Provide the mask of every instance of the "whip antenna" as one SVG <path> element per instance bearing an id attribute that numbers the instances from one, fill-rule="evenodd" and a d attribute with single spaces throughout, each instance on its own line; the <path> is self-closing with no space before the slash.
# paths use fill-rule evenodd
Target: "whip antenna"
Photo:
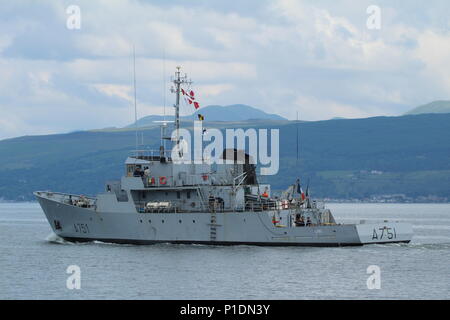
<path id="1" fill-rule="evenodd" d="M 298 112 L 297 110 L 296 117 L 296 140 L 296 165 L 298 168 L 299 152 L 299 127 L 298 118 Z"/>
<path id="2" fill-rule="evenodd" d="M 137 108 L 136 89 L 136 77 L 135 58 L 135 47 L 133 44 L 133 77 L 134 95 L 134 99 L 135 117 L 135 128 L 136 146 L 136 152 L 138 149 L 138 133 L 137 114 Z"/>

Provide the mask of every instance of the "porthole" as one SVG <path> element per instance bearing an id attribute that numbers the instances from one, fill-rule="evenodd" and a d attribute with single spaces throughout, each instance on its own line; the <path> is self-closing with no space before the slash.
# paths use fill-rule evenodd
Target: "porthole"
<path id="1" fill-rule="evenodd" d="M 162 220 L 162 223 L 164 223 L 164 220 Z"/>
<path id="2" fill-rule="evenodd" d="M 148 220 L 149 223 L 151 223 L 151 220 Z"/>
<path id="3" fill-rule="evenodd" d="M 194 223 L 197 221 L 193 220 L 193 224 Z"/>
<path id="4" fill-rule="evenodd" d="M 179 220 L 179 223 L 182 223 L 182 220 Z"/>

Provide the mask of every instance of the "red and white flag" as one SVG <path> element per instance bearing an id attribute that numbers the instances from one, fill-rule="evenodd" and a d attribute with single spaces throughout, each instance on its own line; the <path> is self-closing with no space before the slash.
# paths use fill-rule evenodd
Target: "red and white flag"
<path id="1" fill-rule="evenodd" d="M 182 94 L 185 96 L 185 100 L 190 104 L 193 104 L 196 110 L 197 109 L 200 107 L 199 103 L 195 101 L 195 95 L 193 91 L 188 92 L 183 89 L 181 89 Z"/>

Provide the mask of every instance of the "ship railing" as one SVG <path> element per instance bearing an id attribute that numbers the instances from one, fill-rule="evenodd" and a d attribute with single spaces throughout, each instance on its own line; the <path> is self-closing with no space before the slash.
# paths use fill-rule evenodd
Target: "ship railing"
<path id="1" fill-rule="evenodd" d="M 230 176 L 226 174 L 222 174 L 210 173 L 206 173 L 194 174 L 190 174 L 186 175 L 186 179 L 183 182 L 184 185 L 231 185 L 233 180 Z"/>
<path id="2" fill-rule="evenodd" d="M 324 201 L 312 200 L 312 204 L 313 208 L 321 209 L 325 209 L 325 203 Z"/>
<path id="3" fill-rule="evenodd" d="M 224 207 L 219 204 L 207 202 L 206 208 L 204 208 L 197 206 L 191 208 L 187 208 L 186 205 L 181 205 L 181 200 L 171 200 L 169 201 L 161 201 L 158 205 L 158 201 L 153 201 L 154 204 L 148 205 L 148 201 L 137 201 L 135 205 L 137 212 L 142 213 L 189 213 L 193 212 L 200 213 L 215 213 L 244 212 L 248 211 L 255 212 L 270 211 L 278 209 L 274 204 L 254 203 L 246 203 L 245 205 L 237 206 L 231 209 L 229 208 L 225 209 Z"/>
<path id="4" fill-rule="evenodd" d="M 209 201 L 209 199 L 201 199 L 201 203 L 197 201 L 193 202 L 195 205 L 191 206 L 182 199 L 171 200 L 161 201 L 154 200 L 154 201 L 145 200 L 135 201 L 136 210 L 141 213 L 172 213 L 195 212 L 214 212 L 218 213 L 223 212 L 241 212 L 245 211 L 256 212 L 292 209 L 297 207 L 292 204 L 280 201 L 272 200 L 268 199 L 260 201 L 246 201 L 243 205 L 237 206 L 231 209 L 229 208 L 225 208 L 222 203 L 215 201 Z"/>
<path id="5" fill-rule="evenodd" d="M 134 158 L 146 160 L 153 160 L 160 159 L 161 155 L 170 161 L 171 157 L 171 150 L 164 150 L 162 153 L 161 150 L 153 149 L 143 149 L 141 150 L 133 150 L 130 152 L 130 156 Z"/>
<path id="6" fill-rule="evenodd" d="M 189 206 L 189 203 L 185 203 L 184 200 L 180 200 L 176 200 L 158 201 L 135 201 L 135 205 L 137 212 L 142 213 L 190 213 L 194 212 L 199 213 L 218 213 L 239 211 L 240 212 L 245 211 L 245 208 L 243 206 L 239 206 L 233 209 L 225 209 L 224 206 L 219 203 L 211 201 L 212 202 L 207 201 L 202 206 L 200 202 L 194 202 L 196 206 Z"/>
<path id="7" fill-rule="evenodd" d="M 42 196 L 48 199 L 54 200 L 58 202 L 79 207 L 95 209 L 96 207 L 96 198 L 91 196 L 79 195 L 71 194 L 56 192 L 44 191 L 46 192 L 36 192 L 38 196 Z"/>
<path id="8" fill-rule="evenodd" d="M 145 188 L 160 187 L 202 186 L 203 185 L 232 185 L 232 179 L 228 175 L 224 174 L 218 174 L 202 173 L 200 174 L 193 174 L 185 175 L 183 178 L 171 176 L 159 176 L 145 175 L 142 177 Z M 179 183 L 175 182 L 179 180 Z"/>
<path id="9" fill-rule="evenodd" d="M 245 207 L 246 211 L 258 212 L 263 211 L 270 211 L 280 209 L 282 208 L 279 206 L 274 202 L 266 202 L 268 203 L 260 202 L 249 201 L 245 203 Z"/>

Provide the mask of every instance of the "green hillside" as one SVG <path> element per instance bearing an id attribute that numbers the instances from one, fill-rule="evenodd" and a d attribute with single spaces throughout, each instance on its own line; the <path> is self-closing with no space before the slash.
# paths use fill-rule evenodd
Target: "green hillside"
<path id="1" fill-rule="evenodd" d="M 263 182 L 271 183 L 274 189 L 283 189 L 299 176 L 305 182 L 309 179 L 313 196 L 336 198 L 366 198 L 374 195 L 403 194 L 412 197 L 431 195 L 450 198 L 450 114 L 426 114 L 412 116 L 333 120 L 312 122 L 254 121 L 227 123 L 206 122 L 205 127 L 233 127 L 280 128 L 280 169 L 278 175 L 262 177 Z M 28 136 L 0 141 L 0 198 L 15 200 L 31 200 L 33 190 L 49 190 L 87 194 L 94 194 L 102 190 L 105 181 L 120 178 L 124 171 L 123 163 L 135 143 L 135 132 L 130 130 L 86 132 L 40 136 Z M 159 128 L 141 129 L 146 147 L 157 149 L 159 145 Z M 296 159 L 296 136 L 298 126 L 300 141 L 300 159 Z"/>

